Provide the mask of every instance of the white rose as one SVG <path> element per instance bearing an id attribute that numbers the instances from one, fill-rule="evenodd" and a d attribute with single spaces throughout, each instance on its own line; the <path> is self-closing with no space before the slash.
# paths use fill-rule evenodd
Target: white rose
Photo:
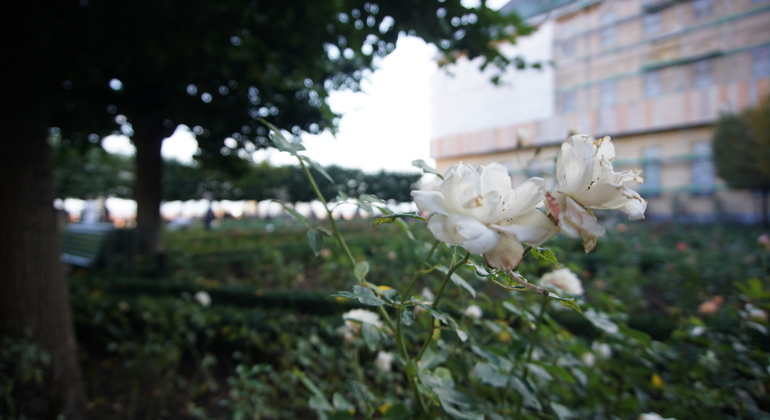
<path id="1" fill-rule="evenodd" d="M 532 177 L 513 190 L 507 170 L 500 164 L 494 163 L 485 167 L 480 165 L 478 171 L 469 165 L 460 164 L 450 167 L 437 190 L 421 190 L 412 192 L 415 203 L 420 210 L 430 213 L 428 228 L 436 238 L 450 245 L 460 245 L 473 254 L 483 254 L 489 266 L 511 270 L 517 266 L 523 255 L 523 244 L 538 246 L 558 233 L 558 228 L 536 206 L 544 199 L 544 179 Z"/>
<path id="2" fill-rule="evenodd" d="M 367 323 L 380 328 L 382 325 L 379 315 L 371 311 L 363 309 L 353 309 L 343 314 L 342 317 L 345 323 L 343 330 L 343 332 L 348 332 L 354 334 L 358 334 L 363 323 Z"/>
<path id="3" fill-rule="evenodd" d="M 200 291 L 196 293 L 195 292 L 194 298 L 199 304 L 205 307 L 206 307 L 210 306 L 211 302 L 211 298 L 209 294 L 205 291 Z"/>
<path id="4" fill-rule="evenodd" d="M 483 311 L 482 310 L 479 306 L 475 305 L 470 305 L 465 309 L 464 314 L 470 318 L 477 319 L 481 319 L 483 315 Z"/>
<path id="5" fill-rule="evenodd" d="M 584 292 L 580 279 L 571 271 L 567 268 L 562 268 L 543 275 L 539 282 L 540 285 L 546 287 L 554 287 L 564 291 L 572 295 L 582 295 Z"/>
<path id="6" fill-rule="evenodd" d="M 379 351 L 376 358 L 375 363 L 376 367 L 383 372 L 390 372 L 392 367 L 392 363 L 394 359 L 394 357 L 392 353 L 381 351 Z"/>
<path id="7" fill-rule="evenodd" d="M 636 192 L 624 185 L 630 182 L 644 182 L 640 170 L 631 170 L 615 173 L 611 164 L 616 154 L 610 137 L 606 136 L 597 140 L 587 135 L 575 135 L 570 137 L 562 145 L 556 162 L 556 179 L 557 185 L 555 191 L 546 197 L 546 204 L 550 214 L 559 224 L 561 231 L 567 236 L 576 238 L 582 235 L 585 252 L 590 252 L 595 246 L 597 237 L 604 235 L 605 231 L 597 222 L 592 209 L 612 209 L 619 210 L 627 214 L 631 220 L 642 219 L 648 203 Z"/>

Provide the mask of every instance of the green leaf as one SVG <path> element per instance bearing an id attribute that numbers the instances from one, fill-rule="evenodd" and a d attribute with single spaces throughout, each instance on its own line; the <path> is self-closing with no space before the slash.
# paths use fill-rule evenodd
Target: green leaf
<path id="1" fill-rule="evenodd" d="M 423 172 L 436 175 L 443 180 L 444 178 L 442 174 L 440 173 L 435 169 L 429 165 L 423 160 L 421 159 L 417 159 L 419 160 L 413 160 L 412 162 L 412 166 L 416 167 L 422 170 Z"/>
<path id="2" fill-rule="evenodd" d="M 334 409 L 325 398 L 315 395 L 310 398 L 308 402 L 311 409 L 322 411 L 330 411 Z"/>
<path id="3" fill-rule="evenodd" d="M 316 230 L 312 229 L 307 232 L 307 237 L 309 245 L 313 253 L 318 256 L 320 252 L 323 247 L 323 238 Z"/>
<path id="4" fill-rule="evenodd" d="M 402 213 L 396 213 L 383 216 L 376 217 L 374 221 L 373 226 L 375 227 L 381 224 L 388 223 L 394 223 L 399 219 L 408 218 L 412 218 L 421 220 L 426 221 L 427 219 L 419 215 L 415 212 L 406 212 Z"/>
<path id="5" fill-rule="evenodd" d="M 466 395 L 452 389 L 442 388 L 431 389 L 438 397 L 442 408 L 448 415 L 454 419 L 461 420 L 483 420 L 484 416 L 482 413 L 470 410 L 473 404 L 471 399 Z"/>
<path id="6" fill-rule="evenodd" d="M 346 298 L 351 299 L 357 299 L 360 303 L 371 306 L 380 306 L 385 304 L 385 301 L 381 299 L 375 295 L 374 291 L 365 287 L 358 285 L 353 285 L 353 292 L 338 292 L 332 295 Z"/>
<path id="7" fill-rule="evenodd" d="M 560 366 L 556 365 L 552 363 L 545 363 L 540 366 L 547 370 L 551 375 L 568 383 L 573 384 L 575 383 L 574 377 L 573 377 L 568 370 Z"/>
<path id="8" fill-rule="evenodd" d="M 432 314 L 431 315 L 442 323 L 448 326 L 453 329 L 460 339 L 460 340 L 464 342 L 468 339 L 467 333 L 459 329 L 457 322 L 448 314 L 430 305 L 425 304 L 421 302 L 416 302 L 417 305 L 422 307 Z"/>
<path id="9" fill-rule="evenodd" d="M 418 372 L 419 370 L 416 363 L 414 359 L 410 359 L 406 366 L 406 375 L 413 378 L 418 376 Z"/>
<path id="10" fill-rule="evenodd" d="M 473 371 L 474 375 L 478 378 L 481 383 L 496 388 L 504 387 L 508 381 L 508 375 L 500 371 L 498 367 L 490 363 L 483 362 L 479 362 L 474 366 Z"/>
<path id="11" fill-rule="evenodd" d="M 618 326 L 621 334 L 636 341 L 645 347 L 649 347 L 652 343 L 652 339 L 649 334 L 646 333 L 621 324 Z"/>
<path id="12" fill-rule="evenodd" d="M 297 152 L 301 151 L 306 150 L 304 146 L 301 143 L 288 141 L 283 135 L 280 129 L 275 126 L 264 119 L 259 120 L 268 127 L 271 131 L 270 135 L 270 139 L 275 147 L 280 151 L 287 152 L 298 157 Z"/>
<path id="13" fill-rule="evenodd" d="M 550 405 L 551 408 L 556 414 L 559 419 L 572 419 L 576 417 L 573 414 L 570 409 L 563 405 L 556 402 L 551 402 Z"/>
<path id="14" fill-rule="evenodd" d="M 410 326 L 414 322 L 415 316 L 411 310 L 407 308 L 405 309 L 404 309 L 401 315 L 401 323 L 406 326 Z"/>
<path id="15" fill-rule="evenodd" d="M 542 405 L 530 388 L 526 383 L 516 376 L 510 376 L 510 385 L 513 389 L 517 391 L 523 399 L 525 404 L 532 407 L 537 410 L 541 410 Z"/>
<path id="16" fill-rule="evenodd" d="M 557 267 L 561 267 L 561 266 L 556 257 L 550 249 L 539 247 L 531 247 L 530 251 L 538 260 L 542 260 L 552 264 Z"/>
<path id="17" fill-rule="evenodd" d="M 296 211 L 295 209 L 280 201 L 275 201 L 277 202 L 287 211 L 291 214 L 308 229 L 312 229 L 312 227 L 308 219 Z"/>
<path id="18" fill-rule="evenodd" d="M 305 156 L 300 156 L 301 159 L 307 163 L 333 184 L 336 182 L 332 179 L 332 178 L 327 172 L 320 164 L 313 160 Z"/>
<path id="19" fill-rule="evenodd" d="M 376 350 L 380 343 L 381 337 L 379 329 L 375 326 L 369 323 L 363 322 L 361 328 L 362 334 L 364 341 L 368 348 L 372 351 Z"/>
<path id="20" fill-rule="evenodd" d="M 345 399 L 339 392 L 335 392 L 332 398 L 332 402 L 334 409 L 342 411 L 343 410 L 349 410 L 355 408 L 352 404 Z"/>
<path id="21" fill-rule="evenodd" d="M 464 288 L 470 293 L 472 297 L 476 298 L 476 293 L 474 288 L 468 283 L 455 271 L 450 277 L 450 280 L 456 285 Z M 449 269 L 443 266 L 438 266 L 436 270 L 445 274 L 448 273 Z"/>
<path id="22" fill-rule="evenodd" d="M 619 332 L 619 328 L 617 324 L 610 320 L 609 315 L 605 313 L 596 311 L 593 308 L 588 310 L 584 313 L 586 317 L 594 326 L 603 331 L 609 334 L 613 335 Z"/>
<path id="23" fill-rule="evenodd" d="M 354 270 L 354 275 L 357 280 L 361 282 L 365 279 L 370 267 L 367 261 L 363 260 L 356 263 Z"/>
<path id="24" fill-rule="evenodd" d="M 401 297 L 399 292 L 395 289 L 390 288 L 390 289 L 383 290 L 381 293 L 383 298 L 387 302 L 392 303 L 396 303 L 401 302 Z"/>
<path id="25" fill-rule="evenodd" d="M 317 397 L 321 399 L 325 398 L 322 392 L 318 388 L 311 380 L 307 378 L 305 374 L 298 369 L 294 368 L 294 373 L 309 390 Z M 328 407 L 331 409 L 331 406 Z M 326 404 L 328 405 L 328 401 Z"/>
<path id="26" fill-rule="evenodd" d="M 559 301 L 562 305 L 568 308 L 574 309 L 580 313 L 582 313 L 582 310 L 574 299 L 568 299 L 559 297 L 551 293 L 549 296 L 550 297 L 554 299 Z"/>
<path id="27" fill-rule="evenodd" d="M 404 404 L 400 403 L 394 403 L 384 412 L 383 416 L 383 420 L 402 420 L 412 418 L 412 414 L 409 410 Z"/>

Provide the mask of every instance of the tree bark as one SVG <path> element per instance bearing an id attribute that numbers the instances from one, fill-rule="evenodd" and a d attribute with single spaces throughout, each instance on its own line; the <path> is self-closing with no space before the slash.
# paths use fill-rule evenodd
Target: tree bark
<path id="1" fill-rule="evenodd" d="M 0 336 L 26 338 L 50 354 L 50 362 L 43 382 L 25 387 L 23 393 L 13 396 L 20 414 L 33 418 L 53 418 L 61 412 L 69 419 L 82 418 L 84 414 L 85 396 L 77 355 L 67 282 L 60 259 L 60 243 L 53 204 L 54 196 L 53 172 L 50 147 L 47 142 L 47 124 L 39 38 L 39 28 L 33 23 L 37 8 L 35 2 L 23 2 L 16 5 L 23 10 L 13 14 L 20 22 L 13 37 L 4 36 L 10 45 L 4 49 L 4 76 L 0 84 L 1 108 L 5 140 L 0 158 L 0 265 Z"/>
<path id="2" fill-rule="evenodd" d="M 163 162 L 161 154 L 161 147 L 164 140 L 171 132 L 161 121 L 141 120 L 134 123 L 134 134 L 132 138 L 136 148 L 135 162 L 136 168 L 136 179 L 134 191 L 134 198 L 137 203 L 137 226 L 140 254 L 146 258 L 150 258 L 156 274 L 162 273 L 164 252 L 162 232 L 163 227 L 160 211 L 160 207 L 162 199 L 162 174 Z"/>

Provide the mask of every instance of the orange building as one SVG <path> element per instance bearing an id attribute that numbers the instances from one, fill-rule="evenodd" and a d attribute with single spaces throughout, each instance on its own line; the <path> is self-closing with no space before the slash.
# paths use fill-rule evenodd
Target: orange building
<path id="1" fill-rule="evenodd" d="M 516 184 L 531 176 L 552 176 L 559 144 L 572 132 L 611 136 L 617 152 L 616 169 L 644 168 L 645 183 L 635 188 L 649 201 L 647 218 L 655 219 L 759 221 L 760 194 L 729 190 L 715 174 L 711 149 L 711 128 L 721 113 L 736 112 L 756 104 L 761 96 L 770 93 L 770 0 L 555 0 L 531 1 L 513 0 L 502 9 L 517 12 L 539 28 L 533 39 L 523 39 L 510 50 L 532 61 L 552 60 L 555 65 L 540 72 L 532 70 L 508 74 L 508 83 L 497 90 L 483 84 L 489 76 L 476 71 L 474 62 L 460 61 L 452 75 L 437 71 L 431 89 L 432 123 L 431 151 L 440 172 L 459 161 L 478 165 L 494 161 L 508 166 Z M 479 92 L 488 92 L 489 102 L 479 99 Z M 528 51 L 534 51 L 536 60 L 531 60 Z"/>

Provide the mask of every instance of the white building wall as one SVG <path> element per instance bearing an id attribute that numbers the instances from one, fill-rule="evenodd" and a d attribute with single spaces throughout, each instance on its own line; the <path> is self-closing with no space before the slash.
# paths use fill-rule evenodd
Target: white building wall
<path id="1" fill-rule="evenodd" d="M 516 45 L 504 45 L 502 49 L 507 57 L 525 56 L 528 62 L 544 62 L 543 69 L 508 70 L 501 79 L 502 83 L 496 86 L 490 80 L 496 69 L 491 65 L 484 73 L 479 70 L 481 60 L 470 61 L 462 57 L 454 64 L 437 69 L 430 82 L 430 137 L 434 139 L 451 136 L 541 119 L 552 116 L 554 112 L 554 71 L 547 63 L 552 59 L 553 22 L 546 22 L 532 35 L 520 38 Z"/>

